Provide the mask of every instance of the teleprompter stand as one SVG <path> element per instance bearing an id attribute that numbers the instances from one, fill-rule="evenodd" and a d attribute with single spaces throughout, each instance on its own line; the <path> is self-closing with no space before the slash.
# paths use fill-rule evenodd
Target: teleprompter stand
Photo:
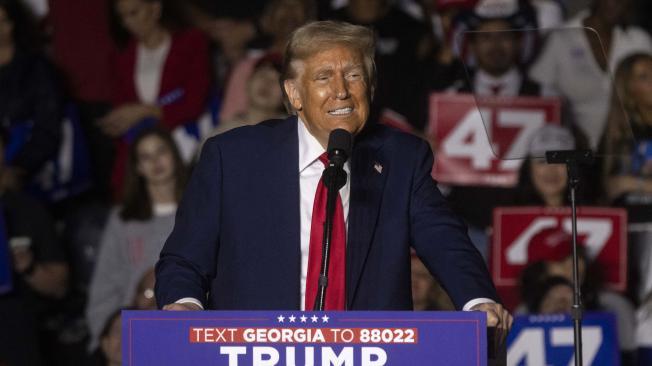
<path id="1" fill-rule="evenodd" d="M 566 164 L 568 175 L 568 184 L 570 196 L 571 208 L 572 234 L 573 286 L 573 303 L 571 313 L 574 325 L 574 342 L 575 366 L 582 366 L 582 336 L 581 327 L 583 308 L 581 297 L 581 289 L 578 270 L 577 218 L 576 205 L 576 192 L 580 182 L 579 169 L 580 165 L 590 165 L 594 160 L 592 150 L 562 150 L 558 151 L 546 151 L 546 162 L 549 164 Z"/>

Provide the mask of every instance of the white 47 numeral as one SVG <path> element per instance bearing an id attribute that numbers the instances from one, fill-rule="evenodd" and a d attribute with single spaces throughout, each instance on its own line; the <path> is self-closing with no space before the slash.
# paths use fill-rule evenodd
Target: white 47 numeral
<path id="1" fill-rule="evenodd" d="M 442 149 L 444 154 L 452 158 L 464 158 L 469 159 L 473 168 L 479 170 L 488 170 L 492 168 L 492 164 L 499 152 L 496 146 L 491 145 L 493 120 L 490 108 L 471 109 L 458 123 L 454 129 L 442 143 Z M 501 158 L 512 160 L 503 160 L 500 164 L 501 170 L 517 170 L 522 162 L 517 159 L 525 157 L 530 139 L 535 132 L 545 124 L 545 112 L 522 109 L 503 109 L 498 111 L 496 124 L 500 128 L 517 128 L 518 131 L 506 154 Z"/>

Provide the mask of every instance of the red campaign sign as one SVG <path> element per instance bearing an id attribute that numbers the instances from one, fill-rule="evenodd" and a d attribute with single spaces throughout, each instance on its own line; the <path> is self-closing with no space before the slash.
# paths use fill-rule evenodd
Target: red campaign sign
<path id="1" fill-rule="evenodd" d="M 451 94 L 433 93 L 430 98 L 430 115 L 428 135 L 436 147 L 433 177 L 440 182 L 449 184 L 506 187 L 512 187 L 517 184 L 518 170 L 527 152 L 529 143 L 534 133 L 545 124 L 560 124 L 560 102 L 558 98 L 522 97 L 507 98 L 499 97 L 475 97 L 471 94 Z"/>
<path id="2" fill-rule="evenodd" d="M 495 208 L 493 215 L 493 239 L 490 262 L 493 281 L 499 287 L 517 287 L 519 275 L 528 262 L 528 252 L 541 258 L 546 256 L 533 248 L 528 251 L 531 239 L 537 234 L 546 229 L 560 229 L 571 234 L 571 212 L 569 208 L 517 207 Z M 590 261 L 598 263 L 603 270 L 605 283 L 609 288 L 619 291 L 625 291 L 627 279 L 627 215 L 625 210 L 619 208 L 579 207 L 578 212 L 578 242 L 584 245 Z"/>

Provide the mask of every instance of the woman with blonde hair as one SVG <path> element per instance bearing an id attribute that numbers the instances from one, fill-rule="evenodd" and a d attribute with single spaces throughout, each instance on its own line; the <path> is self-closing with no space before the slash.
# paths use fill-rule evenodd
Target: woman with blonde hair
<path id="1" fill-rule="evenodd" d="M 630 233 L 629 242 L 631 257 L 636 261 L 631 263 L 638 277 L 636 289 L 638 299 L 644 299 L 652 290 L 652 248 L 648 245 L 652 237 L 652 231 L 648 227 L 652 220 L 652 146 L 652 54 L 638 53 L 625 58 L 617 68 L 615 79 L 616 94 L 612 99 L 612 103 L 607 122 L 607 128 L 603 137 L 603 150 L 606 154 L 603 170 L 606 198 L 611 203 L 625 207 L 628 211 L 629 229 Z"/>
<path id="2" fill-rule="evenodd" d="M 605 187 L 605 193 L 607 201 L 621 203 L 627 206 L 635 206 L 652 202 L 652 55 L 647 53 L 636 53 L 626 58 L 618 65 L 615 76 L 615 92 L 612 97 L 611 104 L 607 119 L 607 124 L 600 151 L 606 155 L 603 167 L 603 175 Z"/>

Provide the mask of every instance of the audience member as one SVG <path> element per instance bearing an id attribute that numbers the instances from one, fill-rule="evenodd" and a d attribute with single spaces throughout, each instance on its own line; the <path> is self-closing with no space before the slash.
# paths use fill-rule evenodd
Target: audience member
<path id="1" fill-rule="evenodd" d="M 18 188 L 38 172 L 45 162 L 57 154 L 61 137 L 62 103 L 62 95 L 52 67 L 40 50 L 42 39 L 38 34 L 36 26 L 31 15 L 19 0 L 0 0 L 0 119 L 2 126 L 8 133 L 8 140 L 5 146 L 6 153 L 4 160 L 6 165 L 0 178 L 0 184 L 5 188 Z"/>
<path id="2" fill-rule="evenodd" d="M 65 261 L 65 254 L 57 238 L 53 221 L 46 210 L 36 201 L 21 192 L 0 188 L 0 245 L 8 246 L 12 259 L 9 264 L 13 271 L 13 283 L 12 290 L 0 295 L 0 359 L 6 360 L 12 365 L 39 365 L 47 360 L 43 355 L 43 350 L 50 344 L 40 340 L 46 332 L 47 319 L 52 315 L 58 300 L 63 297 L 67 289 L 68 266 Z M 3 157 L 5 135 L 0 137 L 0 174 L 4 168 Z"/>
<path id="3" fill-rule="evenodd" d="M 652 151 L 649 147 L 652 136 L 652 54 L 644 53 L 639 53 L 627 57 L 618 65 L 615 75 L 615 87 L 616 93 L 612 96 L 610 109 L 607 115 L 606 128 L 602 140 L 603 148 L 606 156 L 603 171 L 605 182 L 606 197 L 609 202 L 620 202 L 629 207 L 640 207 L 643 211 L 630 212 L 630 219 L 637 221 L 652 221 L 652 212 L 645 214 L 647 207 L 652 201 Z"/>
<path id="4" fill-rule="evenodd" d="M 576 149 L 578 145 L 575 138 L 568 128 L 555 125 L 546 125 L 535 134 L 530 142 L 527 159 L 521 166 L 519 172 L 519 182 L 516 188 L 512 204 L 523 205 L 553 207 L 562 207 L 570 205 L 570 193 L 568 189 L 568 167 L 563 164 L 550 164 L 546 162 L 545 156 L 547 151 L 571 150 Z M 601 176 L 598 169 L 594 168 L 594 165 L 580 165 L 578 172 L 579 183 L 576 188 L 576 204 L 581 205 L 590 205 L 596 203 L 600 185 Z"/>
<path id="5" fill-rule="evenodd" d="M 194 24 L 205 32 L 220 48 L 220 58 L 225 64 L 223 68 L 228 69 L 242 59 L 246 54 L 248 44 L 261 33 L 260 26 L 258 19 L 269 1 L 265 0 L 250 0 L 245 2 L 233 0 L 194 0 L 189 2 L 190 15 Z"/>
<path id="6" fill-rule="evenodd" d="M 123 174 L 128 142 L 139 129 L 157 122 L 168 130 L 196 121 L 204 111 L 207 105 L 210 83 L 208 43 L 203 34 L 196 30 L 186 28 L 169 0 L 114 0 L 113 5 L 121 24 L 117 33 L 118 38 L 126 40 L 126 45 L 116 57 L 113 79 L 113 110 L 99 121 L 101 128 L 107 135 L 120 138 L 113 177 L 113 185 L 119 194 Z"/>
<path id="7" fill-rule="evenodd" d="M 567 278 L 559 276 L 551 276 L 544 279 L 542 283 L 536 284 L 536 289 L 529 289 L 526 291 L 531 297 L 523 299 L 529 313 L 534 314 L 560 314 L 558 313 L 570 314 L 572 309 L 573 301 L 573 285 Z"/>
<path id="8" fill-rule="evenodd" d="M 449 90 L 464 93 L 473 93 L 477 95 L 509 97 L 522 96 L 540 96 L 545 94 L 540 84 L 528 78 L 522 70 L 522 61 L 524 57 L 522 50 L 524 39 L 531 31 L 524 28 L 535 23 L 531 8 L 515 1 L 511 7 L 505 7 L 499 2 L 483 1 L 471 11 L 461 16 L 469 32 L 464 34 L 464 41 L 468 46 L 469 56 L 474 62 L 469 68 L 468 75 L 452 83 Z"/>
<path id="9" fill-rule="evenodd" d="M 551 207 L 563 207 L 569 204 L 567 167 L 562 164 L 548 164 L 544 159 L 546 151 L 571 150 L 575 149 L 575 141 L 569 129 L 551 124 L 540 129 L 533 137 L 530 143 L 528 153 L 528 159 L 523 163 L 519 172 L 519 183 L 516 190 L 515 204 Z"/>
<path id="10" fill-rule="evenodd" d="M 602 139 L 602 148 L 606 154 L 603 163 L 603 172 L 606 200 L 609 204 L 625 207 L 628 211 L 628 220 L 631 225 L 629 241 L 633 279 L 630 279 L 637 300 L 643 300 L 652 289 L 652 251 L 649 244 L 652 233 L 644 224 L 652 222 L 652 212 L 650 204 L 652 203 L 652 125 L 652 55 L 648 53 L 638 53 L 627 57 L 618 65 L 615 75 L 615 93 L 612 97 L 611 105 L 607 118 L 605 133 Z"/>
<path id="11" fill-rule="evenodd" d="M 543 230 L 532 238 L 528 247 L 528 265 L 521 274 L 521 296 L 529 310 L 541 309 L 544 288 L 550 290 L 553 286 L 548 281 L 554 277 L 561 277 L 572 283 L 573 279 L 572 239 L 570 234 L 559 229 L 552 228 Z M 598 263 L 590 263 L 589 250 L 580 242 L 578 246 L 578 275 L 581 287 L 582 303 L 585 310 L 596 310 L 613 312 L 616 316 L 619 342 L 623 360 L 628 363 L 634 356 L 636 347 L 634 335 L 635 323 L 634 307 L 625 297 L 602 287 L 601 272 Z M 563 302 L 564 294 L 569 294 L 565 290 L 557 288 L 557 292 L 550 294 L 552 303 Z"/>
<path id="12" fill-rule="evenodd" d="M 66 89 L 75 105 L 88 149 L 92 181 L 93 197 L 105 202 L 110 199 L 110 189 L 109 185 L 115 152 L 112 139 L 104 134 L 95 121 L 110 110 L 111 90 L 106 86 L 111 84 L 111 55 L 115 51 L 109 28 L 109 16 L 110 0 L 63 0 L 51 1 L 41 0 L 49 6 L 47 23 L 51 30 L 50 46 L 53 60 L 65 78 Z"/>
<path id="13" fill-rule="evenodd" d="M 461 14 L 471 10 L 475 7 L 477 0 L 420 0 L 421 8 L 424 15 L 423 20 L 430 29 L 427 38 L 430 42 L 430 51 L 421 66 L 413 64 L 414 71 L 420 75 L 418 98 L 419 105 L 413 118 L 410 122 L 417 130 L 424 130 L 428 123 L 429 113 L 430 92 L 441 91 L 448 88 L 454 81 L 464 79 L 466 75 L 464 64 L 455 54 L 453 50 L 453 43 L 455 27 L 455 21 Z"/>
<path id="14" fill-rule="evenodd" d="M 379 76 L 374 93 L 374 99 L 372 104 L 371 119 L 375 120 L 382 110 L 388 107 L 406 117 L 411 124 L 416 124 L 419 117 L 416 113 L 419 107 L 419 93 L 421 89 L 421 77 L 418 72 L 412 73 L 396 72 L 396 70 L 415 70 L 418 64 L 426 61 L 429 36 L 430 31 L 425 23 L 414 18 L 407 14 L 391 1 L 387 0 L 350 0 L 347 5 L 338 9 L 327 15 L 327 19 L 343 21 L 372 28 L 376 34 L 376 65 Z"/>
<path id="15" fill-rule="evenodd" d="M 221 121 L 211 135 L 217 135 L 237 127 L 253 124 L 270 119 L 277 118 L 283 118 L 286 114 L 283 103 L 282 93 L 279 84 L 281 65 L 281 59 L 273 54 L 261 58 L 256 63 L 247 83 L 246 92 L 247 90 L 248 107 L 232 117 L 230 120 Z"/>
<path id="16" fill-rule="evenodd" d="M 432 36 L 436 42 L 436 46 L 432 55 L 435 61 L 434 64 L 447 71 L 456 71 L 438 73 L 429 80 L 432 88 L 438 90 L 449 86 L 456 78 L 460 78 L 464 76 L 464 70 L 463 63 L 456 56 L 453 50 L 453 46 L 455 36 L 456 24 L 461 17 L 461 15 L 473 10 L 477 4 L 478 0 L 422 0 L 421 4 L 425 17 L 426 23 L 430 25 Z"/>
<path id="17" fill-rule="evenodd" d="M 59 310 L 57 319 L 58 327 L 57 339 L 60 350 L 54 363 L 64 365 L 89 365 L 92 357 L 87 351 L 89 332 L 85 315 L 89 292 L 90 283 L 100 247 L 100 240 L 111 209 L 105 200 L 93 199 L 98 197 L 94 195 L 91 200 L 84 202 L 77 201 L 71 206 L 62 208 L 58 216 L 58 227 L 62 228 L 61 235 L 61 241 L 66 252 L 70 271 L 68 291 Z"/>
<path id="18" fill-rule="evenodd" d="M 122 329 L 121 314 L 122 310 L 157 310 L 156 303 L 154 296 L 154 288 L 155 278 L 154 269 L 150 268 L 143 275 L 133 296 L 134 300 L 132 306 L 118 309 L 111 314 L 107 319 L 101 331 L 99 341 L 99 349 L 96 355 L 100 365 L 122 365 L 122 356 L 121 347 Z"/>
<path id="19" fill-rule="evenodd" d="M 130 148 L 125 179 L 125 193 L 122 205 L 111 213 L 100 244 L 100 251 L 90 287 L 88 305 L 86 313 L 91 335 L 90 349 L 96 348 L 101 328 L 111 311 L 118 307 L 132 304 L 134 294 L 143 274 L 155 265 L 165 240 L 172 230 L 177 204 L 184 186 L 186 173 L 181 158 L 170 135 L 161 129 L 143 131 L 137 136 Z"/>
<path id="20" fill-rule="evenodd" d="M 233 119 L 236 114 L 247 110 L 249 101 L 247 94 L 247 85 L 255 66 L 259 60 L 267 55 L 280 58 L 283 53 L 286 41 L 293 30 L 314 18 L 314 12 L 312 0 L 274 0 L 267 4 L 260 20 L 260 33 L 251 46 L 253 48 L 237 62 L 229 72 L 228 81 L 225 86 L 220 114 L 220 121 Z"/>
<path id="21" fill-rule="evenodd" d="M 588 147 L 596 149 L 605 127 L 606 116 L 609 108 L 609 99 L 612 91 L 611 72 L 624 57 L 635 52 L 652 50 L 652 39 L 642 30 L 628 24 L 626 16 L 630 5 L 630 0 L 593 0 L 590 9 L 581 12 L 565 24 L 564 28 L 552 31 L 539 57 L 531 67 L 530 75 L 534 80 L 551 87 L 570 102 L 573 122 L 588 140 Z"/>
<path id="22" fill-rule="evenodd" d="M 469 69 L 468 78 L 465 76 L 453 82 L 449 89 L 454 92 L 469 93 L 482 96 L 514 97 L 521 96 L 541 96 L 544 92 L 539 84 L 528 79 L 522 70 L 520 62 L 522 56 L 519 50 L 526 33 L 520 29 L 533 21 L 530 9 L 515 2 L 510 3 L 511 7 L 502 6 L 501 2 L 484 1 L 479 3 L 473 10 L 462 15 L 470 32 L 465 35 L 470 53 L 469 57 L 475 60 L 475 66 Z M 491 224 L 493 207 L 508 205 L 513 202 L 513 189 L 509 188 L 470 186 L 454 186 L 447 197 L 455 210 L 468 222 L 472 239 L 486 259 L 487 238 L 486 233 Z"/>

